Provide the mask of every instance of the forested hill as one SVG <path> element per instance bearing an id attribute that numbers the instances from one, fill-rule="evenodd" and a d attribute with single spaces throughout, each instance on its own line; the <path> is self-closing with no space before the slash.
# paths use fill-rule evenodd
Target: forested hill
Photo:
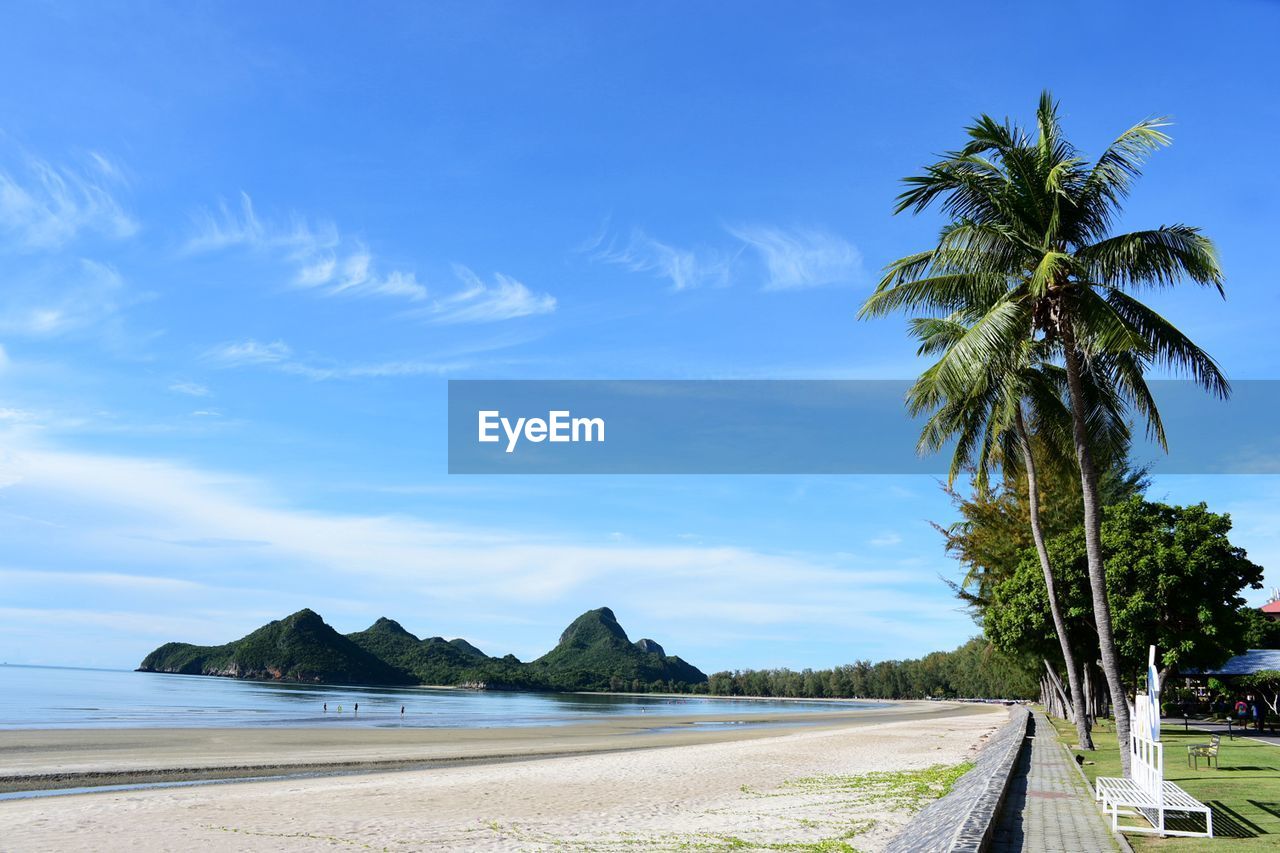
<path id="1" fill-rule="evenodd" d="M 492 658 L 464 639 L 418 638 L 393 619 L 380 618 L 366 630 L 342 635 L 307 608 L 264 626 L 238 640 L 219 646 L 200 646 L 177 642 L 165 644 L 145 657 L 138 671 L 324 683 L 400 685 L 416 684 L 457 685 L 503 689 L 691 691 L 707 682 L 707 675 L 677 656 L 668 656 L 658 643 L 648 638 L 632 643 L 609 608 L 601 608 L 582 614 L 564 631 L 556 648 L 536 661 L 525 663 L 510 655 Z"/>
<path id="2" fill-rule="evenodd" d="M 631 685 L 646 685 L 663 682 L 693 685 L 705 683 L 708 677 L 695 667 L 676 656 L 668 656 L 660 645 L 651 639 L 642 639 L 632 644 L 609 608 L 601 608 L 582 614 L 564 631 L 556 647 L 530 665 L 551 685 L 561 687 L 590 685 L 590 689 L 613 690 L 629 689 Z"/>
<path id="3" fill-rule="evenodd" d="M 500 689 L 674 692 L 735 696 L 897 699 L 933 697 L 1026 698 L 1037 695 L 1036 662 L 998 652 L 978 638 L 951 652 L 936 652 L 919 659 L 873 663 L 864 661 L 827 670 L 744 670 L 707 675 L 646 637 L 633 643 L 608 607 L 584 612 L 565 629 L 554 649 L 536 660 L 524 663 L 513 656 L 491 657 L 464 639 L 419 638 L 394 620 L 382 617 L 365 630 L 342 635 L 309 609 L 266 625 L 239 640 L 215 647 L 170 642 L 153 651 L 141 663 L 139 671 L 322 683 L 398 685 L 428 684 Z"/>

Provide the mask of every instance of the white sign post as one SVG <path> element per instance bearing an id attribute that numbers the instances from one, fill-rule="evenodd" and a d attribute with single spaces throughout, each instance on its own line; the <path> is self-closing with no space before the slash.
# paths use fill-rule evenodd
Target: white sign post
<path id="1" fill-rule="evenodd" d="M 1130 742 L 1131 760 L 1131 775 L 1135 783 L 1152 796 L 1159 804 L 1163 799 L 1163 750 L 1160 741 L 1160 689 L 1159 676 L 1156 667 L 1156 649 L 1154 645 L 1149 647 L 1149 657 L 1147 693 L 1136 693 Z"/>

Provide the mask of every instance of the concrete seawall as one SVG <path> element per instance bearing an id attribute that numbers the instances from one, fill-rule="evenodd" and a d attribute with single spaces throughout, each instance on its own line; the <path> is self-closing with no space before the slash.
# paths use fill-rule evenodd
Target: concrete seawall
<path id="1" fill-rule="evenodd" d="M 948 794 L 923 809 L 886 848 L 889 853 L 977 853 L 986 849 L 991 839 L 1008 786 L 1026 737 L 1029 713 L 1025 707 L 1015 706 L 1010 709 L 1010 720 L 995 733 L 977 755 L 974 768 L 958 780 Z"/>

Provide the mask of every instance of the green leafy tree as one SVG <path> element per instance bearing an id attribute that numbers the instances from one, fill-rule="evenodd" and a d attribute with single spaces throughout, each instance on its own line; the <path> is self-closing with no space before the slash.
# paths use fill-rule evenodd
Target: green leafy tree
<path id="1" fill-rule="evenodd" d="M 1162 678 L 1177 668 L 1212 668 L 1248 647 L 1251 626 L 1240 591 L 1261 586 L 1262 568 L 1249 560 L 1245 551 L 1229 542 L 1230 515 L 1213 513 L 1204 504 L 1172 506 L 1136 498 L 1107 508 L 1102 533 L 1107 559 L 1107 581 L 1120 663 L 1135 680 L 1145 670 L 1148 646 L 1154 644 L 1161 653 Z M 1044 588 L 1032 554 L 1028 553 L 1013 576 L 996 586 L 985 624 L 988 636 L 998 648 L 1031 649 L 1049 646 L 1052 628 L 1043 617 Z M 1088 577 L 1088 553 L 1082 530 L 1073 530 L 1051 539 L 1049 549 L 1056 566 L 1064 610 L 1076 637 L 1096 635 Z"/>
<path id="2" fill-rule="evenodd" d="M 864 316 L 903 310 L 945 317 L 957 311 L 981 311 L 954 348 L 957 363 L 978 364 L 1001 359 L 1031 338 L 1055 349 L 1063 369 L 1071 415 L 1071 438 L 1079 470 L 1090 589 L 1103 669 L 1112 698 L 1124 772 L 1129 773 L 1127 692 L 1113 635 L 1101 538 L 1100 463 L 1089 402 L 1092 390 L 1114 393 L 1145 420 L 1152 434 L 1163 443 L 1163 426 L 1144 376 L 1152 365 L 1186 374 L 1217 396 L 1228 396 L 1229 385 L 1213 360 L 1168 321 L 1133 296 L 1133 292 L 1187 280 L 1222 291 L 1223 277 L 1212 242 L 1194 227 L 1179 224 L 1115 235 L 1110 230 L 1148 155 L 1169 143 L 1163 119 L 1144 120 L 1123 133 L 1091 163 L 1063 135 L 1054 100 L 1045 92 L 1037 109 L 1035 134 L 983 114 L 968 129 L 969 143 L 907 180 L 896 210 L 921 212 L 937 203 L 949 220 L 934 248 L 895 260 L 863 309 Z"/>
<path id="3" fill-rule="evenodd" d="M 960 562 L 964 573 L 960 582 L 952 585 L 957 595 L 970 606 L 977 621 L 981 623 L 995 585 L 1013 574 L 1029 549 L 1034 545 L 1030 531 L 1028 483 L 1020 471 L 1008 471 L 995 487 L 965 495 L 951 488 L 946 489 L 961 520 L 946 526 L 934 524 L 945 539 L 945 550 Z M 1040 521 L 1046 540 L 1080 527 L 1082 509 L 1078 473 L 1072 460 L 1064 465 L 1059 457 L 1044 452 L 1033 435 L 1040 480 Z M 1104 507 L 1144 494 L 1149 485 L 1146 470 L 1132 467 L 1122 456 L 1108 467 L 1101 480 Z"/>
<path id="4" fill-rule="evenodd" d="M 1262 670 L 1240 679 L 1240 685 L 1246 689 L 1255 691 L 1269 707 L 1273 715 L 1280 714 L 1280 671 L 1274 670 Z"/>
<path id="5" fill-rule="evenodd" d="M 1280 649 L 1280 620 L 1273 620 L 1254 607 L 1248 606 L 1242 609 L 1242 615 L 1248 626 L 1246 634 L 1246 643 L 1248 649 Z"/>

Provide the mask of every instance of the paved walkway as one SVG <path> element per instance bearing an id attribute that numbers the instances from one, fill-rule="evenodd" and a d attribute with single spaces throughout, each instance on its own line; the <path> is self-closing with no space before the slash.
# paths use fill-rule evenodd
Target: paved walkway
<path id="1" fill-rule="evenodd" d="M 1035 712 L 1028 728 L 1028 738 L 1014 772 L 993 840 L 991 849 L 1000 853 L 1016 851 L 1033 851 L 1040 853 L 1110 853 L 1119 849 L 1100 810 L 1095 805 L 1090 791 L 1077 769 L 1071 766 L 1069 754 L 1057 741 L 1050 723 L 1041 713 Z"/>

